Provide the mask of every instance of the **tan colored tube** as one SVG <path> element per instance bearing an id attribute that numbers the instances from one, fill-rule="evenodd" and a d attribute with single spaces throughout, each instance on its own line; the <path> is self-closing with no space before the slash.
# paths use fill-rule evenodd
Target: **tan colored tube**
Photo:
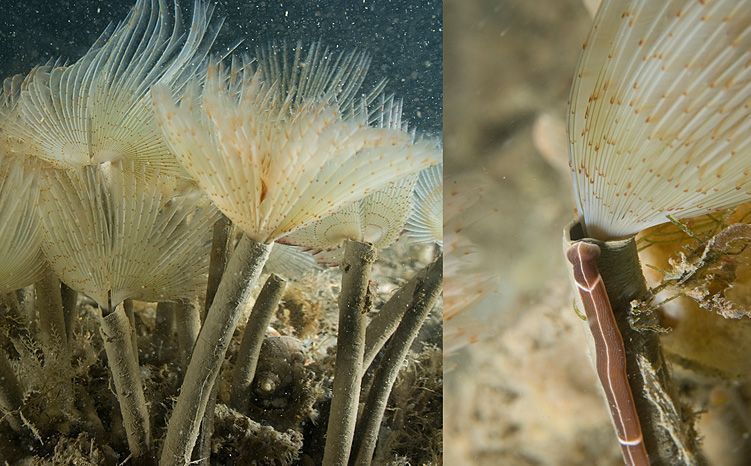
<path id="1" fill-rule="evenodd" d="M 361 387 L 366 324 L 365 307 L 371 270 L 376 258 L 376 252 L 371 244 L 347 240 L 342 265 L 343 272 L 341 293 L 339 299 L 339 321 L 333 393 L 326 436 L 323 465 L 344 466 L 348 463 L 353 441 Z"/>
<path id="2" fill-rule="evenodd" d="M 108 361 L 108 365 L 112 374 L 126 432 L 129 448 L 132 455 L 137 458 L 149 452 L 151 439 L 149 415 L 145 399 L 139 368 L 133 355 L 134 351 L 132 344 L 132 332 L 129 320 L 122 305 L 118 305 L 113 312 L 101 317 L 101 332 Z"/>

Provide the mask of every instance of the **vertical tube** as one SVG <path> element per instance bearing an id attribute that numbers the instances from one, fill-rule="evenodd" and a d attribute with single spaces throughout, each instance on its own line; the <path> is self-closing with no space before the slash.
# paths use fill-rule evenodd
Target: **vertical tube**
<path id="1" fill-rule="evenodd" d="M 215 223 L 213 228 L 212 247 L 210 255 L 209 270 L 205 303 L 201 316 L 204 319 L 214 299 L 220 282 L 228 261 L 230 251 L 232 223 L 226 216 L 222 215 Z"/>
<path id="2" fill-rule="evenodd" d="M 68 341 L 71 341 L 73 337 L 73 333 L 74 323 L 77 316 L 78 292 L 69 287 L 63 283 L 61 283 L 61 289 L 63 312 L 67 337 Z"/>
<path id="3" fill-rule="evenodd" d="M 216 380 L 232 337 L 244 308 L 267 259 L 272 245 L 260 243 L 244 236 L 232 254 L 210 309 L 197 339 L 176 404 L 169 421 L 165 440 L 161 455 L 160 465 L 182 466 L 190 462 L 191 453 L 198 437 L 200 426 Z"/>
<path id="4" fill-rule="evenodd" d="M 101 317 L 101 332 L 108 361 L 108 365 L 113 377 L 115 388 L 121 411 L 131 454 L 137 458 L 149 453 L 151 438 L 149 415 L 145 399 L 139 368 L 133 355 L 134 349 L 132 345 L 132 333 L 130 322 L 122 305 L 118 305 L 115 310 Z"/>
<path id="5" fill-rule="evenodd" d="M 155 328 L 153 336 L 154 342 L 154 346 L 156 350 L 156 358 L 159 363 L 163 363 L 167 361 L 171 361 L 174 356 L 175 344 L 174 346 L 173 336 L 175 329 L 175 313 L 176 303 L 167 301 L 157 303 L 156 314 Z"/>
<path id="6" fill-rule="evenodd" d="M 57 353 L 67 348 L 67 332 L 63 308 L 60 282 L 57 277 L 51 269 L 47 269 L 40 281 L 35 284 L 37 294 L 36 307 L 38 311 L 39 317 L 40 332 L 46 351 L 51 351 Z"/>
<path id="7" fill-rule="evenodd" d="M 177 302 L 175 310 L 175 321 L 177 340 L 178 357 L 181 367 L 186 368 L 190 359 L 191 354 L 201 328 L 200 307 L 197 301 L 188 299 Z"/>
<path id="8" fill-rule="evenodd" d="M 366 330 L 366 340 L 363 367 L 366 372 L 372 362 L 385 343 L 391 336 L 398 326 L 402 318 L 409 307 L 418 281 L 418 276 L 415 276 L 397 290 L 389 299 L 378 313 L 369 323 Z"/>
<path id="9" fill-rule="evenodd" d="M 275 274 L 271 274 L 265 283 L 255 303 L 244 332 L 233 373 L 231 404 L 233 408 L 241 412 L 245 412 L 250 394 L 250 388 L 254 378 L 259 356 L 266 331 L 282 297 L 286 286 L 286 281 L 282 278 Z"/>
<path id="10" fill-rule="evenodd" d="M 133 348 L 133 354 L 136 365 L 139 365 L 138 342 L 137 337 L 137 333 L 133 303 L 132 299 L 126 299 L 123 303 L 123 307 L 128 318 L 130 325 L 132 346 Z"/>
<path id="11" fill-rule="evenodd" d="M 214 225 L 206 297 L 204 306 L 201 310 L 201 321 L 205 320 L 206 316 L 212 304 L 229 258 L 232 244 L 232 223 L 225 215 L 221 215 Z M 196 447 L 193 453 L 194 462 L 199 465 L 206 466 L 210 464 L 211 448 L 211 438 L 213 434 L 213 423 L 217 390 L 217 386 L 215 385 L 209 398 L 201 425 Z"/>
<path id="12" fill-rule="evenodd" d="M 362 411 L 362 416 L 357 428 L 354 451 L 356 455 L 355 465 L 367 466 L 371 464 L 377 441 L 380 428 L 391 391 L 405 358 L 417 335 L 422 324 L 440 297 L 442 287 L 443 265 L 442 256 L 418 274 L 411 302 L 405 314 L 384 351 L 384 356 L 373 377 L 373 383 Z"/>
<path id="13" fill-rule="evenodd" d="M 371 244 L 347 240 L 342 265 L 343 272 L 341 293 L 339 299 L 339 321 L 333 393 L 326 436 L 323 465 L 343 466 L 348 463 L 354 435 L 361 385 L 365 344 L 365 307 L 371 270 L 376 258 L 376 252 Z"/>

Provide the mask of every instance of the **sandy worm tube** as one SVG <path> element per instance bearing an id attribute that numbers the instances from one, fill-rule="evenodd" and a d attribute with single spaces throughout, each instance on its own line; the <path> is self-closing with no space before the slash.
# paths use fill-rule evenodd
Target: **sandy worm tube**
<path id="1" fill-rule="evenodd" d="M 132 332 L 130 322 L 122 305 L 118 305 L 114 311 L 100 317 L 101 331 L 109 366 L 111 370 L 127 436 L 128 443 L 131 454 L 137 458 L 147 453 L 150 447 L 150 423 L 139 368 L 133 355 L 135 349 L 132 344 Z"/>
<path id="2" fill-rule="evenodd" d="M 391 391 L 405 358 L 423 323 L 440 297 L 442 288 L 443 268 L 443 261 L 441 257 L 418 274 L 418 278 L 409 307 L 384 351 L 384 356 L 373 377 L 374 382 L 366 401 L 358 427 L 355 441 L 356 465 L 370 465 L 376 445 L 380 428 Z"/>
<path id="3" fill-rule="evenodd" d="M 397 328 L 409 306 L 411 302 L 415 288 L 422 275 L 428 269 L 424 269 L 403 285 L 391 296 L 378 313 L 369 323 L 366 332 L 366 342 L 363 365 L 366 372 L 378 353 Z"/>
<path id="4" fill-rule="evenodd" d="M 323 465 L 347 465 L 353 441 L 360 392 L 366 329 L 365 307 L 371 270 L 376 258 L 376 252 L 371 244 L 353 241 L 346 241 L 343 264 L 342 289 L 339 299 L 339 321 L 333 393 L 326 436 Z"/>
<path id="5" fill-rule="evenodd" d="M 176 405 L 170 418 L 160 461 L 161 465 L 184 465 L 190 463 L 191 453 L 198 437 L 200 427 L 213 386 L 218 375 L 233 333 L 236 328 L 244 307 L 269 255 L 272 245 L 256 242 L 245 235 L 232 254 L 204 324 L 199 334 L 190 360 Z"/>
<path id="6" fill-rule="evenodd" d="M 255 303 L 244 332 L 233 373 L 233 379 L 231 399 L 231 404 L 233 408 L 241 412 L 245 412 L 260 353 L 266 330 L 277 308 L 286 287 L 286 281 L 275 274 L 271 274 L 265 283 Z"/>

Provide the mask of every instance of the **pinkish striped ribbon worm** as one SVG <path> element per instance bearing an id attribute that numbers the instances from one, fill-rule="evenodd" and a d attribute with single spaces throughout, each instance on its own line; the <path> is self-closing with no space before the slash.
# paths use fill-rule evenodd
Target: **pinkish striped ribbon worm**
<path id="1" fill-rule="evenodd" d="M 573 266 L 574 278 L 595 343 L 597 373 L 605 393 L 626 464 L 630 466 L 649 466 L 650 461 L 643 442 L 643 435 L 631 388 L 627 376 L 625 348 L 622 336 L 617 324 L 603 280 L 597 265 L 600 249 L 597 245 L 584 242 L 576 242 L 567 250 L 567 257 Z"/>

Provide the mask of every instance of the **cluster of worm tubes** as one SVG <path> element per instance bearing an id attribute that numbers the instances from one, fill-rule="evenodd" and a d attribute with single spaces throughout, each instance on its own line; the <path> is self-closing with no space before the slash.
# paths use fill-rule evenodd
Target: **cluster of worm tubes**
<path id="1" fill-rule="evenodd" d="M 392 428 L 383 451 L 375 452 L 381 424 L 396 414 L 408 417 L 409 402 L 392 414 L 386 412 L 389 395 L 405 360 L 413 360 L 408 354 L 420 328 L 440 295 L 442 262 L 440 258 L 414 276 L 377 310 L 364 308 L 373 300 L 370 271 L 376 254 L 369 244 L 352 242 L 349 257 L 354 266 L 345 268 L 339 305 L 343 311 L 335 357 L 329 352 L 314 352 L 309 342 L 330 336 L 329 329 L 303 340 L 294 337 L 295 328 L 273 318 L 284 306 L 285 287 L 297 301 L 308 291 L 275 275 L 270 275 L 256 298 L 248 320 L 229 345 L 228 360 L 213 391 L 211 415 L 205 417 L 192 456 L 197 463 L 214 464 L 290 464 L 300 461 L 320 463 L 328 450 L 343 458 L 330 464 L 366 463 L 375 455 L 390 457 L 398 451 L 410 452 L 403 442 L 395 443 Z M 127 300 L 121 312 L 112 312 L 97 320 L 84 317 L 100 313 L 94 302 L 83 296 L 72 296 L 59 282 L 54 290 L 72 314 L 64 345 L 55 331 L 49 339 L 43 336 L 38 320 L 28 313 L 48 298 L 39 285 L 3 297 L 0 327 L 3 349 L 12 357 L 0 359 L 0 405 L 5 413 L 0 431 L 0 450 L 7 461 L 54 461 L 70 464 L 117 464 L 130 455 L 128 438 L 134 427 L 149 426 L 151 430 L 135 430 L 149 448 L 132 461 L 145 465 L 156 461 L 155 453 L 165 446 L 163 419 L 171 416 L 190 355 L 190 346 L 186 355 L 184 335 L 191 322 L 185 315 L 195 313 L 200 325 L 200 303 L 161 303 L 155 305 Z M 144 411 L 122 412 L 107 365 L 137 366 L 142 378 Z M 106 364 L 104 348 L 111 343 L 136 349 Z M 351 419 L 348 430 L 327 435 L 326 429 L 342 428 L 341 419 Z M 434 445 L 439 451 L 421 452 L 425 457 L 440 458 L 440 444 Z M 329 309 L 336 314 L 336 303 L 318 303 Z M 360 353 L 349 350 L 347 339 L 356 339 L 354 346 Z M 340 439 L 341 446 L 332 447 L 329 438 Z M 284 334 L 269 333 L 269 323 Z M 360 367 L 354 373 L 346 367 L 349 363 Z M 369 310 L 377 311 L 368 323 L 366 316 Z M 440 380 L 440 368 L 429 376 Z M 409 390 L 401 399 L 410 399 L 415 395 Z M 336 409 L 352 414 L 330 414 Z M 440 402 L 431 407 L 440 413 Z M 357 374 L 353 378 L 335 374 Z"/>

